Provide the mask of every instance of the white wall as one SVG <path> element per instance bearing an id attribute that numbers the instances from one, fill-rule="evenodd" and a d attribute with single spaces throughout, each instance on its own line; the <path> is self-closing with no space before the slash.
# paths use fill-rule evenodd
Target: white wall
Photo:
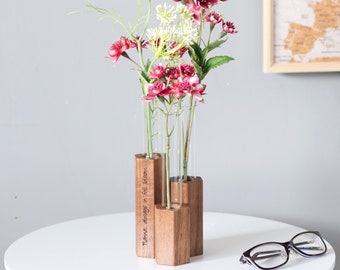
<path id="1" fill-rule="evenodd" d="M 67 15 L 70 11 L 83 8 L 87 0 L 59 1 L 15 1 L 2 1 L 0 11 L 0 207 L 0 255 L 17 238 L 38 228 L 74 218 L 134 210 L 134 154 L 142 149 L 142 134 L 140 92 L 137 78 L 124 59 L 114 66 L 105 57 L 109 45 L 121 35 L 118 26 L 113 33 L 109 21 L 97 21 L 98 16 L 85 14 Z M 262 74 L 262 5 L 260 0 L 231 0 L 219 7 L 239 27 L 239 34 L 229 40 L 228 53 L 238 59 L 209 76 L 206 102 L 199 110 L 197 127 L 198 171 L 205 181 L 205 210 L 238 213 L 276 219 L 306 228 L 319 230 L 340 253 L 340 214 L 338 208 L 340 204 L 340 87 L 339 73 L 311 74 Z M 125 15 L 134 14 L 135 1 L 102 1 L 94 2 L 105 7 L 115 6 Z"/>

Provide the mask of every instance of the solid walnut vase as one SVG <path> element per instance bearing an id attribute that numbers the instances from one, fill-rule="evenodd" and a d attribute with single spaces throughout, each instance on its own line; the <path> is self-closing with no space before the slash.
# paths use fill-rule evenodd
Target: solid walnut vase
<path id="1" fill-rule="evenodd" d="M 154 154 L 153 158 L 146 158 L 146 154 L 137 154 L 135 157 L 135 194 L 136 198 L 135 202 L 136 222 L 136 253 L 138 257 L 155 258 L 155 245 L 154 241 L 155 227 L 155 204 L 161 203 L 163 166 L 163 160 L 161 154 Z"/>
<path id="2" fill-rule="evenodd" d="M 189 263 L 190 261 L 190 210 L 188 206 L 184 205 L 176 207 L 172 209 L 166 209 L 160 205 L 156 205 L 155 210 L 155 255 L 156 263 L 159 264 L 173 266 Z"/>
<path id="3" fill-rule="evenodd" d="M 171 195 L 173 203 L 180 203 L 180 195 L 177 191 L 182 190 L 182 203 L 188 205 L 190 209 L 190 256 L 195 256 L 203 254 L 203 181 L 201 177 L 189 177 L 189 181 L 182 182 L 182 189 L 178 188 L 177 185 L 181 185 L 177 182 L 171 182 Z"/>

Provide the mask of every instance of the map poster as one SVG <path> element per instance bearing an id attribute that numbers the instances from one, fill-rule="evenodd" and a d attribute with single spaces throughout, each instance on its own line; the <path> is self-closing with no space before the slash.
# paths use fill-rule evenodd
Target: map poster
<path id="1" fill-rule="evenodd" d="M 312 72 L 335 71 L 340 71 L 340 0 L 264 0 L 264 72 Z"/>

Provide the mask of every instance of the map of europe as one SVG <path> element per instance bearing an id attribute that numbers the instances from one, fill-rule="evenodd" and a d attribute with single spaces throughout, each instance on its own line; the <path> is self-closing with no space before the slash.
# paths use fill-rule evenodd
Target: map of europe
<path id="1" fill-rule="evenodd" d="M 274 63 L 299 63 L 322 62 L 340 62 L 340 0 L 275 0 L 274 5 L 274 29 L 275 33 L 274 38 Z"/>

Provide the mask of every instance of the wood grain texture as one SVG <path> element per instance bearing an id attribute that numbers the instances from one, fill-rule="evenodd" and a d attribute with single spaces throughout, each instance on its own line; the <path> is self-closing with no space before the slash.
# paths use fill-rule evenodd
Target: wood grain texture
<path id="1" fill-rule="evenodd" d="M 164 208 L 160 205 L 156 205 L 155 210 L 155 253 L 156 263 L 158 264 L 174 266 L 189 263 L 190 261 L 190 208 L 184 204 L 180 207 L 168 210 Z"/>
<path id="2" fill-rule="evenodd" d="M 201 177 L 190 177 L 190 181 L 184 182 L 183 181 L 181 190 L 178 186 L 180 184 L 177 182 L 172 182 L 171 185 L 172 194 L 171 198 L 173 203 L 179 203 L 180 199 L 180 195 L 179 191 L 182 190 L 182 203 L 188 205 L 190 209 L 190 256 L 197 256 L 203 254 L 203 181 Z"/>
<path id="3" fill-rule="evenodd" d="M 135 157 L 135 194 L 136 198 L 135 202 L 136 224 L 136 253 L 138 257 L 155 258 L 154 236 L 155 230 L 154 231 L 155 223 L 155 203 L 161 203 L 161 193 L 163 170 L 163 161 L 161 155 L 157 154 L 156 153 L 152 159 L 147 159 L 145 155 L 141 154 L 137 154 Z"/>

